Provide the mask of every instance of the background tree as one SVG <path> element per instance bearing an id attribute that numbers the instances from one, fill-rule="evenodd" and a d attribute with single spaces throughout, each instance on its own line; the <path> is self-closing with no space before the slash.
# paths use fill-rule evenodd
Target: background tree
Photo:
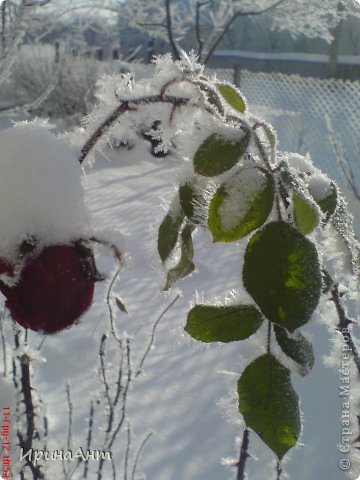
<path id="1" fill-rule="evenodd" d="M 313 38 L 319 37 L 330 43 L 333 39 L 334 29 L 341 20 L 351 15 L 359 15 L 359 11 L 352 2 L 333 0 L 312 0 L 306 3 L 299 0 L 221 0 L 189 0 L 185 2 L 177 0 L 173 1 L 146 0 L 129 0 L 120 6 L 116 0 L 106 7 L 119 14 L 119 20 L 140 30 L 145 30 L 154 38 L 166 39 L 169 43 L 175 57 L 179 59 L 179 52 L 181 48 L 189 48 L 189 43 L 196 47 L 196 52 L 202 62 L 207 64 L 218 47 L 239 18 L 264 16 L 268 17 L 271 29 L 290 31 L 292 36 L 304 35 Z"/>

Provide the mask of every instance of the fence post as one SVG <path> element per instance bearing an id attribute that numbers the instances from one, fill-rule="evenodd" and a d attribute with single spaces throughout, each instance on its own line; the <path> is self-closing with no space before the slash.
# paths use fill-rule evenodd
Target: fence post
<path id="1" fill-rule="evenodd" d="M 60 55 L 59 48 L 60 50 L 60 42 L 58 41 L 56 41 L 54 46 L 55 48 L 55 63 L 57 64 L 59 63 Z"/>
<path id="2" fill-rule="evenodd" d="M 96 54 L 98 62 L 99 61 L 103 61 L 103 50 L 104 49 L 101 48 L 97 49 Z"/>
<path id="3" fill-rule="evenodd" d="M 233 83 L 234 83 L 236 87 L 240 88 L 241 84 L 241 70 L 240 65 L 235 65 L 234 68 L 234 76 Z"/>

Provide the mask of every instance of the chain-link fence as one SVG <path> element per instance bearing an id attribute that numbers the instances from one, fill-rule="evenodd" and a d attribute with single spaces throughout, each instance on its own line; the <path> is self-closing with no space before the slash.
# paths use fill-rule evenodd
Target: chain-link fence
<path id="1" fill-rule="evenodd" d="M 278 132 L 281 150 L 300 152 L 304 154 L 309 152 L 315 163 L 330 176 L 338 181 L 340 185 L 345 185 L 346 180 L 338 164 L 339 160 L 348 160 L 354 172 L 355 179 L 360 188 L 360 82 L 337 79 L 322 79 L 277 73 L 256 73 L 243 70 L 238 77 L 239 86 L 247 99 L 252 111 L 273 125 Z M 234 70 L 214 70 L 218 78 L 234 82 Z"/>

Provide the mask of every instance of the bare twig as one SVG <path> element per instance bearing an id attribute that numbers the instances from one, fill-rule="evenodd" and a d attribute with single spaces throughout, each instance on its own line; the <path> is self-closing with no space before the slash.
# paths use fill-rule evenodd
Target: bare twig
<path id="1" fill-rule="evenodd" d="M 107 436 L 112 430 L 114 415 L 114 404 L 112 398 L 111 398 L 109 382 L 108 383 L 107 374 L 105 360 L 105 343 L 107 339 L 107 335 L 103 334 L 101 340 L 99 353 L 100 363 L 100 371 L 105 391 L 105 396 L 108 406 L 109 413 L 108 418 L 108 424 L 106 432 Z"/>
<path id="2" fill-rule="evenodd" d="M 140 446 L 136 455 L 132 471 L 131 480 L 135 480 L 135 477 L 138 464 L 142 451 L 145 446 L 147 442 L 150 438 L 152 436 L 152 432 L 150 432 L 144 439 Z"/>
<path id="3" fill-rule="evenodd" d="M 26 432 L 25 434 L 18 429 L 17 434 L 20 446 L 25 453 L 31 450 L 35 429 L 35 415 L 32 394 L 30 366 L 30 357 L 26 354 L 22 354 L 20 358 L 20 366 L 21 376 L 20 380 L 21 386 L 21 392 L 23 396 L 23 400 L 25 407 L 26 428 Z M 33 480 L 44 479 L 45 477 L 40 465 L 35 465 L 30 457 L 26 459 L 26 466 L 32 471 Z"/>
<path id="4" fill-rule="evenodd" d="M 246 428 L 244 430 L 242 442 L 240 452 L 239 460 L 237 464 L 237 475 L 236 479 L 239 480 L 245 480 L 245 468 L 247 459 L 250 455 L 248 454 L 249 442 L 249 430 L 250 429 Z"/>
<path id="5" fill-rule="evenodd" d="M 7 0 L 3 0 L 3 1 L 1 5 L 1 44 L 2 50 L 4 53 L 6 46 L 6 12 Z"/>
<path id="6" fill-rule="evenodd" d="M 92 400 L 91 399 L 90 405 L 89 424 L 88 428 L 88 432 L 86 446 L 87 450 L 89 451 L 91 447 L 92 441 L 93 428 L 94 418 L 94 405 Z M 87 458 L 84 463 L 84 471 L 83 478 L 86 479 L 88 478 L 88 466 L 89 462 L 88 458 Z"/>
<path id="7" fill-rule="evenodd" d="M 68 421 L 67 428 L 68 426 L 67 437 L 67 450 L 69 451 L 71 450 L 72 430 L 72 425 L 73 405 L 71 401 L 70 391 L 70 387 L 68 381 L 65 388 L 67 401 L 68 413 Z M 63 460 L 62 463 L 62 468 L 64 475 L 65 478 L 71 478 L 70 474 L 69 476 L 69 471 L 67 470 L 65 460 Z"/>
<path id="8" fill-rule="evenodd" d="M 4 306 L 3 309 L 1 316 L 0 323 L 1 335 L 3 351 L 3 376 L 6 377 L 7 375 L 7 354 L 5 338 L 4 333 L 4 323 L 6 316 L 6 309 Z"/>
<path id="9" fill-rule="evenodd" d="M 108 306 L 110 322 L 111 329 L 111 333 L 117 342 L 121 344 L 123 342 L 122 341 L 118 334 L 115 326 L 113 309 L 111 303 L 111 295 L 112 289 L 117 278 L 120 272 L 122 267 L 120 266 L 115 273 L 111 281 L 107 292 L 106 301 Z"/>
<path id="10" fill-rule="evenodd" d="M 40 351 L 45 342 L 47 337 L 44 335 L 42 339 L 37 348 L 38 351 Z"/>
<path id="11" fill-rule="evenodd" d="M 269 354 L 271 353 L 271 340 L 272 326 L 272 322 L 270 321 L 268 321 L 267 338 L 266 347 L 268 355 Z"/>
<path id="12" fill-rule="evenodd" d="M 142 358 L 139 364 L 139 366 L 136 372 L 135 377 L 136 378 L 141 374 L 144 363 L 151 349 L 154 342 L 156 330 L 161 320 L 164 316 L 172 307 L 177 301 L 180 297 L 178 294 L 162 312 L 159 316 L 156 321 L 153 325 L 151 334 L 149 342 L 146 348 Z"/>
<path id="13" fill-rule="evenodd" d="M 131 432 L 130 425 L 128 422 L 127 429 L 127 443 L 125 455 L 124 466 L 124 480 L 128 480 L 128 473 L 129 457 L 131 446 Z"/>
<path id="14" fill-rule="evenodd" d="M 344 341 L 349 347 L 352 353 L 354 361 L 358 370 L 360 375 L 360 356 L 359 351 L 353 340 L 351 333 L 348 328 L 352 321 L 348 317 L 344 308 L 341 302 L 341 296 L 339 292 L 339 284 L 334 284 L 331 290 L 331 298 L 335 305 L 339 320 L 338 330 L 340 331 L 343 336 Z"/>

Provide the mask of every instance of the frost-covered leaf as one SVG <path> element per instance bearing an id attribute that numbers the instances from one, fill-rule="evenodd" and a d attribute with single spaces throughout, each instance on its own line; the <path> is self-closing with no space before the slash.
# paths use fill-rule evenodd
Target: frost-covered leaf
<path id="1" fill-rule="evenodd" d="M 203 342 L 228 342 L 246 339 L 257 331 L 263 320 L 262 316 L 258 309 L 253 306 L 242 305 L 222 306 L 197 305 L 188 312 L 187 324 L 185 328 L 186 332 L 196 339 Z"/>
<path id="2" fill-rule="evenodd" d="M 179 187 L 179 193 L 180 203 L 183 210 L 188 219 L 195 223 L 200 223 L 196 216 L 194 208 L 196 204 L 200 205 L 204 202 L 204 198 L 196 191 L 194 184 L 189 181 Z"/>
<path id="3" fill-rule="evenodd" d="M 270 223 L 254 234 L 249 241 L 244 257 L 243 278 L 244 286 L 268 319 L 284 327 L 291 332 L 302 325 L 308 322 L 318 302 L 321 290 L 321 275 L 316 248 L 308 239 L 287 223 L 279 221 Z"/>
<path id="4" fill-rule="evenodd" d="M 174 283 L 178 280 L 185 277 L 194 271 L 195 266 L 192 260 L 194 255 L 194 251 L 193 246 L 192 239 L 191 235 L 195 227 L 191 225 L 186 224 L 183 229 L 181 236 L 181 254 L 180 259 L 177 265 L 168 272 L 166 284 L 164 288 L 165 291 L 169 289 L 172 285 Z"/>
<path id="5" fill-rule="evenodd" d="M 257 125 L 257 126 L 263 133 L 265 138 L 264 138 L 267 142 L 271 160 L 273 161 L 275 160 L 276 152 L 277 141 L 276 134 L 271 125 L 262 122 Z"/>
<path id="6" fill-rule="evenodd" d="M 208 103 L 213 107 L 222 115 L 225 113 L 224 108 L 222 104 L 221 98 L 218 92 L 213 87 L 213 86 L 209 84 L 205 76 L 204 78 L 199 78 L 199 81 L 195 82 L 199 87 L 201 91 L 205 93 Z"/>
<path id="7" fill-rule="evenodd" d="M 253 429 L 274 453 L 278 456 L 279 460 L 296 444 L 301 428 L 299 405 L 298 397 L 291 384 L 290 371 L 278 362 L 276 358 L 270 354 L 264 354 L 246 367 L 238 382 L 239 410 L 243 416 L 247 426 Z"/>
<path id="8" fill-rule="evenodd" d="M 201 144 L 194 157 L 194 166 L 195 172 L 201 175 L 209 177 L 219 175 L 230 169 L 235 165 L 245 152 L 249 144 L 250 136 L 249 132 L 246 132 L 241 139 L 234 141 L 216 134 L 211 135 Z"/>
<path id="9" fill-rule="evenodd" d="M 297 363 L 303 368 L 302 373 L 306 374 L 312 369 L 314 365 L 315 359 L 313 348 L 311 343 L 299 332 L 295 332 L 294 336 L 292 339 L 284 328 L 277 325 L 274 326 L 275 334 L 276 338 L 279 345 L 285 354 Z"/>
<path id="10" fill-rule="evenodd" d="M 298 230 L 304 235 L 311 233 L 317 226 L 319 222 L 319 217 L 318 212 L 316 207 L 310 200 L 299 194 L 294 193 L 293 198 L 293 204 L 294 218 L 295 224 Z"/>
<path id="11" fill-rule="evenodd" d="M 257 168 L 244 168 L 239 171 L 229 180 L 221 185 L 215 194 L 210 204 L 209 211 L 208 225 L 213 237 L 214 241 L 221 241 L 228 242 L 235 241 L 242 238 L 254 230 L 260 227 L 267 219 L 273 207 L 274 195 L 274 182 L 272 176 L 264 171 Z"/>
<path id="12" fill-rule="evenodd" d="M 221 84 L 217 86 L 217 87 L 220 92 L 222 96 L 231 107 L 241 113 L 244 113 L 246 109 L 246 105 L 244 100 L 237 89 L 232 86 L 224 84 Z"/>
<path id="13" fill-rule="evenodd" d="M 178 237 L 179 231 L 183 221 L 184 215 L 181 209 L 179 209 L 176 211 L 170 210 L 163 220 L 159 228 L 158 235 L 158 251 L 162 262 L 165 262 L 173 250 L 176 244 Z"/>

